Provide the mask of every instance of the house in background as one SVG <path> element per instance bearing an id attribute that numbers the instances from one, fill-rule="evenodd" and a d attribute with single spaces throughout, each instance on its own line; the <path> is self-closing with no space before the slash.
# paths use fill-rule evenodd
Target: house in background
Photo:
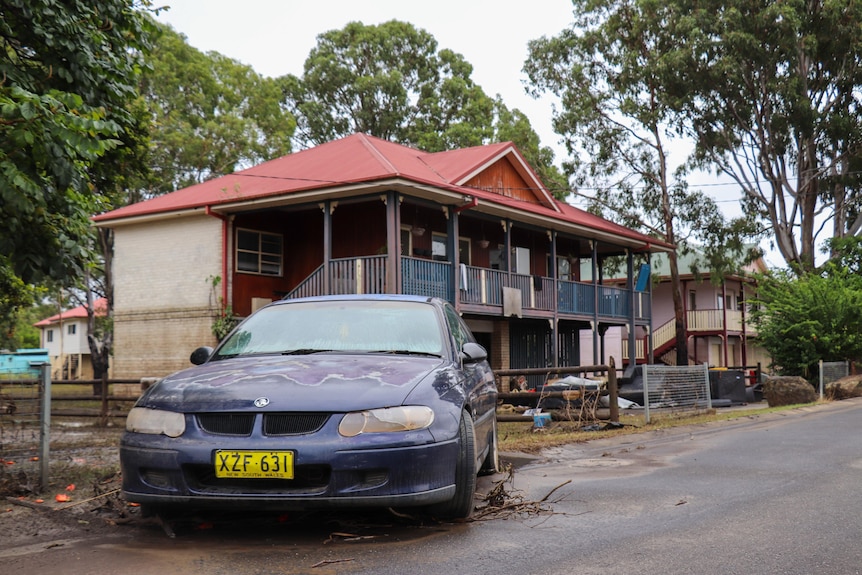
<path id="1" fill-rule="evenodd" d="M 189 366 L 189 353 L 199 345 L 215 343 L 211 327 L 225 309 L 240 319 L 273 300 L 327 294 L 396 293 L 433 296 L 451 301 L 488 351 L 495 369 L 580 364 L 580 332 L 595 333 L 600 324 L 637 327 L 651 323 L 648 298 L 635 298 L 632 273 L 622 286 L 604 286 L 594 277 L 581 277 L 582 261 L 599 268 L 604 257 L 622 257 L 631 264 L 636 253 L 667 252 L 674 247 L 556 200 L 511 142 L 433 153 L 426 152 L 362 134 L 356 134 L 95 217 L 94 223 L 114 229 L 114 372 L 125 377 L 159 376 Z"/>
<path id="2" fill-rule="evenodd" d="M 741 267 L 738 273 L 727 275 L 721 282 L 713 283 L 708 272 L 695 273 L 696 253 L 680 256 L 678 261 L 685 314 L 686 337 L 690 364 L 707 364 L 712 367 L 751 367 L 761 364 L 766 367 L 771 361 L 766 351 L 755 342 L 756 330 L 749 320 L 749 306 L 746 302 L 754 295 L 756 287 L 753 275 L 767 271 L 766 263 L 759 258 Z M 676 333 L 669 265 L 666 257 L 658 256 L 652 260 L 652 273 L 656 276 L 651 283 L 652 328 L 642 329 L 637 334 L 637 363 L 676 364 Z M 628 339 L 627 329 L 616 328 L 609 338 L 612 346 Z M 630 363 L 627 346 L 620 346 L 625 365 Z"/>
<path id="3" fill-rule="evenodd" d="M 41 331 L 41 345 L 47 350 L 51 365 L 51 379 L 75 380 L 82 379 L 93 379 L 94 375 L 90 351 L 87 340 L 87 327 L 88 319 L 86 306 L 80 306 L 42 320 L 33 325 Z M 94 302 L 93 306 L 97 315 L 105 315 L 107 302 L 103 297 Z"/>

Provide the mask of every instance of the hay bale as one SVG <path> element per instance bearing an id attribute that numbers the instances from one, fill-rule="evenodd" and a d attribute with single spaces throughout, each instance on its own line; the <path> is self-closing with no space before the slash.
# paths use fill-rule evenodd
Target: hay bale
<path id="1" fill-rule="evenodd" d="M 850 375 L 829 383 L 825 387 L 824 393 L 826 397 L 832 400 L 839 400 L 857 397 L 862 397 L 862 375 Z"/>
<path id="2" fill-rule="evenodd" d="M 776 377 L 768 377 L 763 385 L 763 395 L 770 407 L 789 405 L 812 403 L 816 401 L 817 395 L 812 385 L 802 377 L 794 376 L 780 376 Z"/>

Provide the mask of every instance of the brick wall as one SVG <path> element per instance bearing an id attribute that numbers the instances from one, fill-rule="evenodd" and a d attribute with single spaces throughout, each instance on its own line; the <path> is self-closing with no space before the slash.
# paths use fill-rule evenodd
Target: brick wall
<path id="1" fill-rule="evenodd" d="M 494 321 L 494 329 L 492 335 L 492 356 L 494 359 L 492 369 L 499 370 L 510 369 L 510 325 L 508 320 Z M 500 391 L 505 392 L 510 391 L 509 377 L 500 377 Z"/>
<path id="2" fill-rule="evenodd" d="M 115 285 L 113 375 L 124 378 L 159 377 L 190 366 L 188 358 L 192 350 L 201 345 L 215 345 L 211 327 L 221 289 L 213 290 L 213 278 L 221 275 L 221 238 L 222 222 L 214 217 L 202 215 L 119 227 L 115 231 L 114 279 Z"/>

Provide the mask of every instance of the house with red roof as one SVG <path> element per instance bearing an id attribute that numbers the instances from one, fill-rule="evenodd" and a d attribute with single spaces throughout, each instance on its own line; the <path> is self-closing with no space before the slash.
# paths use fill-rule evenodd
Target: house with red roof
<path id="1" fill-rule="evenodd" d="M 59 313 L 33 324 L 41 333 L 41 347 L 47 350 L 51 365 L 51 379 L 75 380 L 80 379 L 93 379 L 94 374 L 88 342 L 88 320 L 87 305 L 82 305 Z M 92 305 L 97 316 L 105 316 L 107 308 L 107 299 L 99 298 Z"/>
<path id="2" fill-rule="evenodd" d="M 673 246 L 556 200 L 510 141 L 433 154 L 363 134 L 356 134 L 94 217 L 95 225 L 114 229 L 114 372 L 123 377 L 159 376 L 187 366 L 189 353 L 199 345 L 215 343 L 211 326 L 226 312 L 241 319 L 272 300 L 324 294 L 397 293 L 434 296 L 450 300 L 483 344 L 495 369 L 580 364 L 583 355 L 600 364 L 599 344 L 581 350 L 582 332 L 590 333 L 594 343 L 607 325 L 628 325 L 631 348 L 650 323 L 649 294 L 635 289 L 634 256 L 673 250 Z M 626 285 L 603 285 L 597 272 L 604 258 L 626 257 L 629 273 Z"/>

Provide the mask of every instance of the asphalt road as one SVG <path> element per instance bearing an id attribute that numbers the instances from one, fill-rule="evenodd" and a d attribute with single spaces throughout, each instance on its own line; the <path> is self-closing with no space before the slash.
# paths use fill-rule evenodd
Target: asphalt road
<path id="1" fill-rule="evenodd" d="M 24 575 L 125 573 L 166 575 L 209 574 L 425 574 L 634 574 L 645 573 L 714 575 L 853 574 L 862 572 L 862 482 L 862 398 L 721 423 L 601 440 L 549 450 L 542 458 L 517 468 L 507 488 L 511 501 L 529 503 L 493 517 L 464 524 L 422 524 L 390 515 L 332 514 L 310 518 L 276 516 L 196 518 L 174 525 L 177 537 L 171 538 L 154 522 L 81 537 L 64 531 L 52 542 L 43 540 L 0 549 L 0 572 Z M 481 485 L 487 491 L 494 483 L 486 479 Z"/>

